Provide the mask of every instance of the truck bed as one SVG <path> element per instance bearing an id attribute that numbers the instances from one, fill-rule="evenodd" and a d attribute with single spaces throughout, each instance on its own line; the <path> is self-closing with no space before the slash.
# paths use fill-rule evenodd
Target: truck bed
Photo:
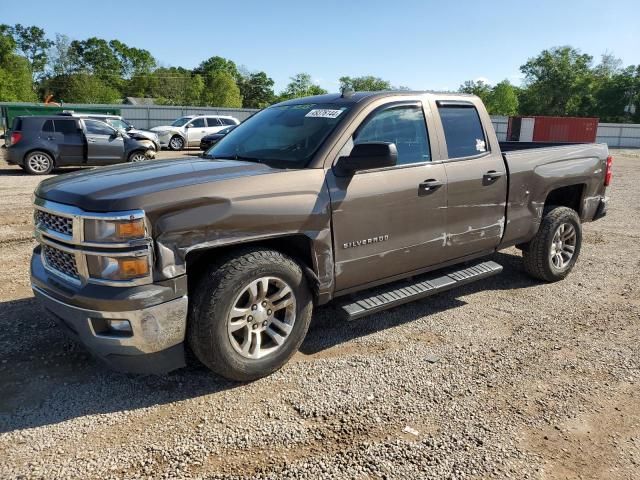
<path id="1" fill-rule="evenodd" d="M 604 185 L 605 165 L 608 154 L 607 144 L 584 143 L 580 144 L 557 144 L 553 146 L 548 143 L 536 142 L 506 142 L 507 148 L 502 152 L 509 174 L 509 183 L 507 205 L 507 220 L 502 245 L 507 246 L 528 241 L 537 231 L 547 198 L 551 190 L 562 188 L 574 188 L 579 190 L 578 207 L 582 221 L 591 221 L 595 213 L 600 199 L 604 194 Z M 509 148 L 516 145 L 519 149 Z"/>

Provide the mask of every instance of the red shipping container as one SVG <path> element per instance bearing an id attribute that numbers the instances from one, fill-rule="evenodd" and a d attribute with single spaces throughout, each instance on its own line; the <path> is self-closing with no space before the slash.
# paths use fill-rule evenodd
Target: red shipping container
<path id="1" fill-rule="evenodd" d="M 535 123 L 533 135 L 533 141 L 538 142 L 595 142 L 596 138 L 599 119 L 595 118 L 565 117 L 547 117 L 539 116 L 535 118 Z"/>

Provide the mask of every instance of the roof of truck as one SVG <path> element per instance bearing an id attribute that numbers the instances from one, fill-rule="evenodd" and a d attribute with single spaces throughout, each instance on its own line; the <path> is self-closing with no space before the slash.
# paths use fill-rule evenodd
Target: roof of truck
<path id="1" fill-rule="evenodd" d="M 334 93 L 305 97 L 297 98 L 279 103 L 282 105 L 291 105 L 309 103 L 354 104 L 366 99 L 401 95 L 412 96 L 428 94 L 438 94 L 450 96 L 456 96 L 468 98 L 475 96 L 471 94 L 453 92 L 431 91 L 394 90 L 387 91 L 361 92 L 355 92 L 349 95 L 344 95 L 340 93 Z"/>

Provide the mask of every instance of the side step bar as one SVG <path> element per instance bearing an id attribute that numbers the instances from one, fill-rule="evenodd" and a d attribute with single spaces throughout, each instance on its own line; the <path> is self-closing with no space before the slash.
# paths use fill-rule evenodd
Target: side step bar
<path id="1" fill-rule="evenodd" d="M 402 281 L 393 283 L 385 287 L 353 295 L 348 303 L 342 303 L 341 308 L 346 315 L 348 320 L 356 320 L 365 316 L 426 297 L 460 286 L 495 275 L 501 272 L 504 267 L 493 261 L 486 261 L 463 269 L 449 270 L 445 275 L 441 272 L 422 275 L 409 281 Z"/>

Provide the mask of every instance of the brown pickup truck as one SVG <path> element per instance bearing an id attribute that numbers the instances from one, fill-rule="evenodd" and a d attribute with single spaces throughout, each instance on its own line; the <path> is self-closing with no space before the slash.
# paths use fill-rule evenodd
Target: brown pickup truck
<path id="1" fill-rule="evenodd" d="M 332 94 L 292 100 L 264 109 L 228 134 L 202 158 L 151 162 L 72 173 L 43 181 L 35 192 L 35 234 L 39 243 L 32 257 L 31 274 L 34 293 L 67 331 L 115 368 L 136 372 L 163 372 L 184 366 L 187 345 L 201 362 L 222 376 L 247 381 L 275 372 L 295 353 L 306 335 L 314 307 L 334 300 L 346 319 L 352 320 L 501 272 L 500 264 L 482 258 L 514 245 L 522 249 L 524 268 L 530 275 L 547 282 L 562 280 L 572 270 L 581 249 L 582 223 L 603 217 L 607 207 L 606 187 L 611 179 L 611 161 L 606 144 L 545 145 L 499 143 L 486 110 L 478 98 L 464 95 L 410 92 Z"/>

